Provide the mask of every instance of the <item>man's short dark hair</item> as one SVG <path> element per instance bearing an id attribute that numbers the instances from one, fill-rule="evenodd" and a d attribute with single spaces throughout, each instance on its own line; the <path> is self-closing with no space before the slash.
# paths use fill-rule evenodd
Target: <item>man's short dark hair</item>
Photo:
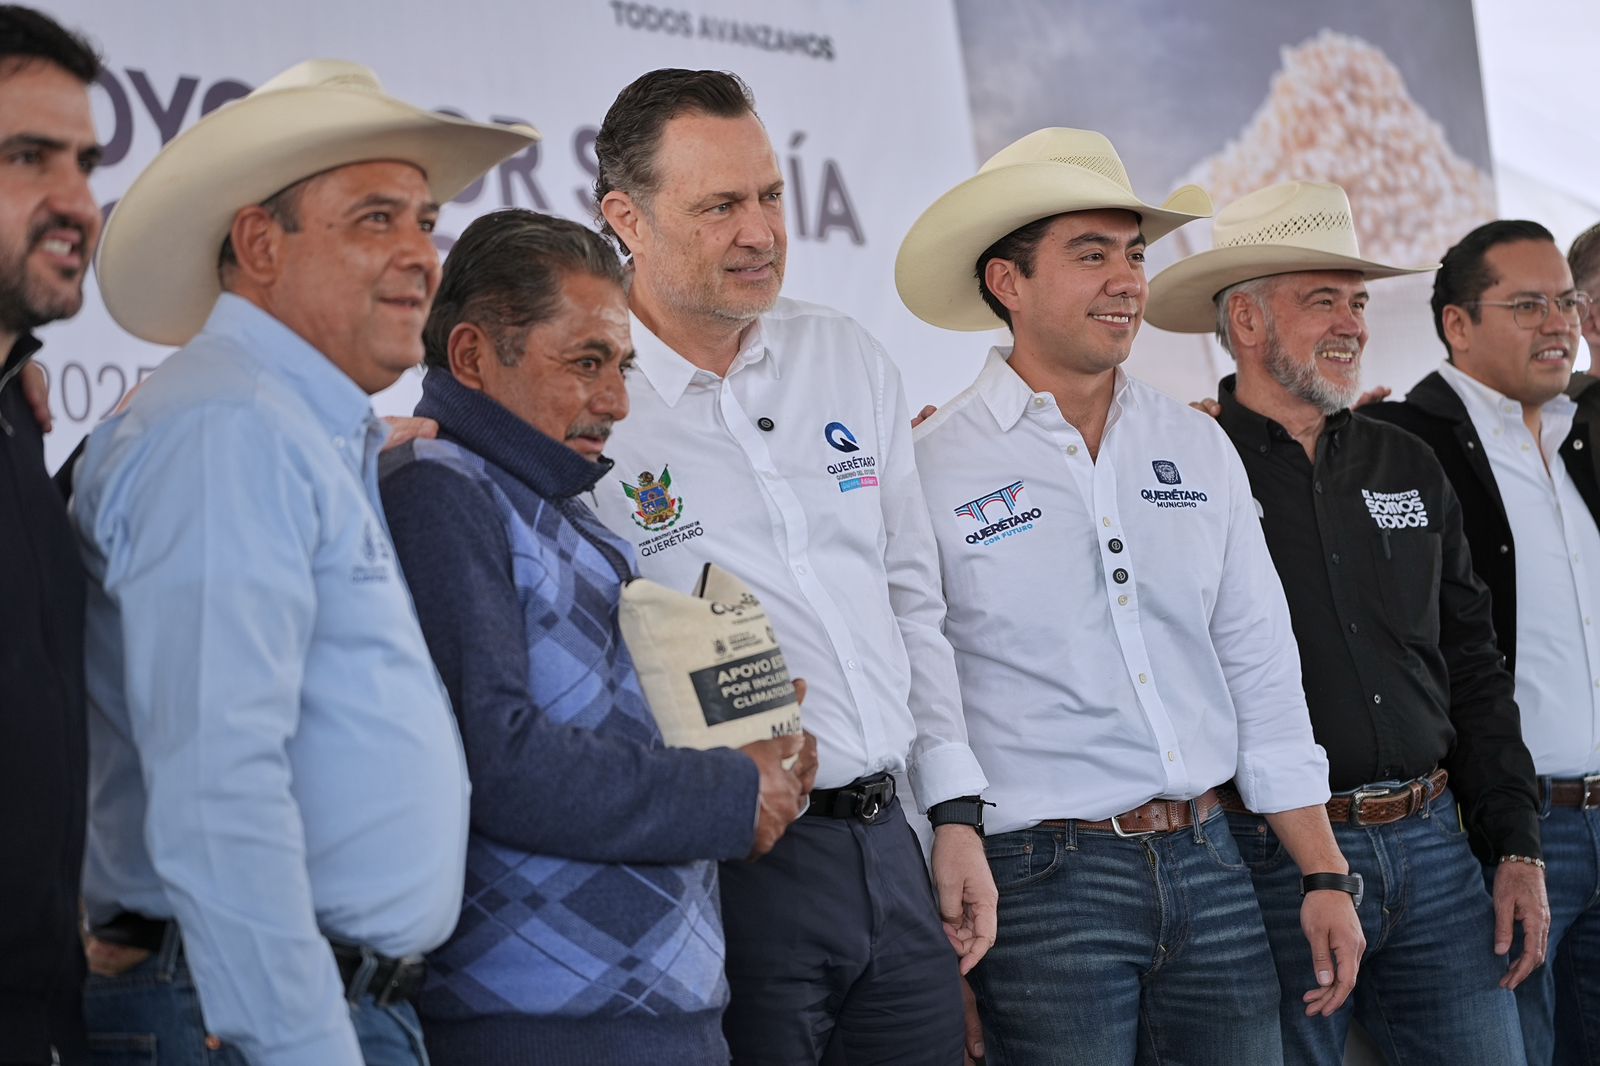
<path id="1" fill-rule="evenodd" d="M 95 79 L 101 70 L 101 60 L 95 49 L 82 37 L 65 29 L 51 18 L 34 9 L 16 5 L 0 5 L 0 77 L 8 75 L 16 68 L 38 61 L 50 62 L 60 67 L 87 85 Z"/>
<path id="2" fill-rule="evenodd" d="M 625 255 L 631 253 L 600 212 L 600 204 L 611 190 L 622 190 L 646 209 L 660 185 L 655 165 L 663 129 L 672 119 L 691 113 L 731 119 L 755 114 L 755 100 L 747 85 L 735 74 L 720 71 L 665 68 L 646 73 L 621 91 L 606 114 L 594 142 L 599 171 L 594 184 L 595 208 L 602 233 L 614 241 Z"/>
<path id="3" fill-rule="evenodd" d="M 425 365 L 449 371 L 448 339 L 457 325 L 466 321 L 483 329 L 493 342 L 497 359 L 505 367 L 519 364 L 530 328 L 555 314 L 561 306 L 563 279 L 572 274 L 591 275 L 625 285 L 623 266 L 614 249 L 596 232 L 573 221 L 520 208 L 494 211 L 473 221 L 453 245 L 444 266 L 441 283 L 423 332 Z"/>
<path id="4" fill-rule="evenodd" d="M 995 258 L 1013 262 L 1023 277 L 1032 277 L 1037 249 L 1046 231 L 1062 214 L 1058 214 L 1036 220 L 1012 231 L 989 246 L 978 258 L 975 273 L 981 297 L 992 312 L 1011 328 L 1012 322 L 1009 310 L 988 288 L 985 276 L 988 263 Z"/>
<path id="5" fill-rule="evenodd" d="M 1576 285 L 1593 296 L 1600 295 L 1588 286 L 1600 282 L 1600 222 L 1587 229 L 1576 238 L 1569 249 L 1567 259 Z"/>
<path id="6" fill-rule="evenodd" d="M 1445 336 L 1443 314 L 1446 306 L 1465 306 L 1472 322 L 1481 322 L 1481 310 L 1472 303 L 1499 280 L 1485 262 L 1486 253 L 1496 246 L 1523 241 L 1545 241 L 1554 244 L 1554 237 L 1544 226 L 1528 220 L 1495 220 L 1473 229 L 1445 254 L 1435 278 L 1431 304 L 1436 333 L 1448 352 L 1452 351 Z"/>

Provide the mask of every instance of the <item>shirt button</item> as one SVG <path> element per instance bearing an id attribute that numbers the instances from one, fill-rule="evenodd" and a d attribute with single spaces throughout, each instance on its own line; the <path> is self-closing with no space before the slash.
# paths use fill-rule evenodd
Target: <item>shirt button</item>
<path id="1" fill-rule="evenodd" d="M 1582 450 L 1584 446 L 1584 442 L 1580 439 L 1578 440 L 1574 440 L 1572 446 L 1574 450 Z"/>
<path id="2" fill-rule="evenodd" d="M 807 568 L 803 565 L 796 565 L 794 569 L 796 574 L 802 576 L 807 573 Z"/>
<path id="3" fill-rule="evenodd" d="M 1122 553 L 1124 546 L 1123 542 L 1117 538 L 1112 538 L 1108 543 L 1109 550 L 1113 553 Z"/>
<path id="4" fill-rule="evenodd" d="M 1508 554 L 1510 550 L 1509 545 L 1503 544 L 1499 546 L 1499 552 L 1503 555 Z"/>
<path id="5" fill-rule="evenodd" d="M 1033 404 L 1035 408 L 1043 407 L 1046 402 L 1045 398 L 1041 396 L 1035 396 L 1033 399 Z"/>
<path id="6" fill-rule="evenodd" d="M 1111 519 L 1108 517 L 1103 517 L 1102 522 L 1103 526 L 1108 528 L 1111 527 L 1112 523 Z"/>
<path id="7" fill-rule="evenodd" d="M 1140 673 L 1138 676 L 1139 683 L 1143 684 L 1147 683 L 1147 675 L 1144 673 Z"/>
<path id="8" fill-rule="evenodd" d="M 1319 481 L 1314 482 L 1314 491 L 1319 494 L 1323 494 L 1323 484 Z"/>
<path id="9" fill-rule="evenodd" d="M 1470 440 L 1466 442 L 1466 447 L 1470 450 L 1475 449 L 1476 442 Z"/>
<path id="10" fill-rule="evenodd" d="M 1077 446 L 1074 444 L 1069 444 L 1065 450 L 1069 456 L 1076 455 L 1078 450 Z"/>
<path id="11" fill-rule="evenodd" d="M 1270 450 L 1268 444 L 1262 444 L 1258 446 L 1258 451 L 1262 454 L 1267 454 Z"/>
<path id="12" fill-rule="evenodd" d="M 1126 606 L 1129 600 L 1129 596 L 1125 595 L 1119 595 L 1117 601 L 1120 606 Z"/>
<path id="13" fill-rule="evenodd" d="M 1358 628 L 1357 623 L 1351 622 L 1348 627 L 1350 633 L 1354 634 L 1358 632 Z"/>
<path id="14" fill-rule="evenodd" d="M 336 449 L 342 451 L 346 449 L 347 445 L 346 439 L 342 437 L 337 437 L 332 441 Z"/>
<path id="15" fill-rule="evenodd" d="M 847 669 L 853 671 L 857 669 L 857 662 L 852 659 L 846 661 L 846 665 Z"/>
<path id="16" fill-rule="evenodd" d="M 1336 565 L 1341 562 L 1341 557 L 1339 553 L 1333 553 L 1331 556 L 1331 562 Z"/>
<path id="17" fill-rule="evenodd" d="M 1129 579 L 1128 571 L 1122 568 L 1116 568 L 1113 572 L 1112 576 L 1114 581 L 1119 584 L 1125 584 Z"/>
<path id="18" fill-rule="evenodd" d="M 1382 698 L 1381 694 L 1374 694 L 1373 699 L 1374 704 L 1381 704 Z"/>
<path id="19" fill-rule="evenodd" d="M 761 430 L 771 432 L 775 427 L 775 423 L 770 417 L 762 417 L 757 420 L 757 425 Z"/>
<path id="20" fill-rule="evenodd" d="M 1172 751 L 1167 751 L 1167 757 L 1170 763 L 1175 761 L 1175 753 Z"/>

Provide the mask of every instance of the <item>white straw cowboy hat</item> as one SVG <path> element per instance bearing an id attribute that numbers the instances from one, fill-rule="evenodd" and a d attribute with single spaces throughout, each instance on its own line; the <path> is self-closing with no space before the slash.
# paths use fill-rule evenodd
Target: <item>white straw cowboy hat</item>
<path id="1" fill-rule="evenodd" d="M 1144 320 L 1164 330 L 1195 333 L 1215 332 L 1217 321 L 1215 296 L 1232 285 L 1262 277 L 1302 271 L 1357 271 L 1370 280 L 1436 270 L 1439 263 L 1404 268 L 1382 264 L 1361 258 L 1348 199 L 1342 187 L 1331 183 L 1287 182 L 1249 193 L 1216 213 L 1213 223 L 1213 248 L 1177 262 L 1152 279 Z"/>
<path id="2" fill-rule="evenodd" d="M 942 328 L 967 331 L 991 329 L 1003 325 L 981 298 L 975 270 L 979 256 L 1000 238 L 1034 221 L 1067 212 L 1122 208 L 1139 214 L 1145 238 L 1151 243 L 1189 221 L 1210 215 L 1211 200 L 1198 186 L 1188 185 L 1176 191 L 1160 208 L 1145 203 L 1135 196 L 1119 156 L 1107 138 L 1097 132 L 1066 128 L 1045 128 L 1022 137 L 991 157 L 974 176 L 940 197 L 915 222 L 902 243 L 896 260 L 895 279 L 903 303 L 920 318 Z"/>
<path id="3" fill-rule="evenodd" d="M 426 173 L 431 192 L 443 204 L 492 166 L 539 139 L 532 127 L 479 124 L 422 110 L 386 95 L 372 70 L 354 63 L 326 59 L 305 61 L 280 74 L 245 97 L 219 108 L 165 146 L 119 201 L 105 227 L 97 259 L 97 274 L 105 305 L 118 324 L 143 340 L 170 345 L 186 344 L 203 325 L 220 293 L 217 271 L 218 256 L 236 213 L 309 176 L 352 163 L 391 160 L 413 163 Z"/>

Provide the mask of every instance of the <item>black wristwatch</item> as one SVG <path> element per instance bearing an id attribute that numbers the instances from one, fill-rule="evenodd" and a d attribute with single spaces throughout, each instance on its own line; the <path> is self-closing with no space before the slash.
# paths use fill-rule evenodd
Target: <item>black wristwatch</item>
<path id="1" fill-rule="evenodd" d="M 1309 874 L 1302 877 L 1301 884 L 1302 896 L 1312 891 L 1323 890 L 1333 890 L 1345 892 L 1352 896 L 1354 906 L 1359 908 L 1364 897 L 1364 881 L 1360 873 L 1342 874 L 1324 872 Z"/>
<path id="2" fill-rule="evenodd" d="M 928 811 L 929 822 L 936 828 L 948 824 L 965 825 L 973 827 L 980 837 L 984 835 L 983 818 L 983 806 L 990 805 L 977 796 L 965 796 L 933 804 Z"/>

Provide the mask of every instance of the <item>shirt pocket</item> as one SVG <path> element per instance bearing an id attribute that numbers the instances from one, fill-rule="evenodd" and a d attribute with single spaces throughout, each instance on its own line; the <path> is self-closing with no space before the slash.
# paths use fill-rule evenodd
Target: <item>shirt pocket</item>
<path id="1" fill-rule="evenodd" d="M 1424 530 L 1382 531 L 1373 540 L 1374 569 L 1381 602 L 1396 633 L 1409 642 L 1436 645 L 1440 638 L 1439 597 L 1442 571 L 1442 539 L 1440 533 Z"/>

